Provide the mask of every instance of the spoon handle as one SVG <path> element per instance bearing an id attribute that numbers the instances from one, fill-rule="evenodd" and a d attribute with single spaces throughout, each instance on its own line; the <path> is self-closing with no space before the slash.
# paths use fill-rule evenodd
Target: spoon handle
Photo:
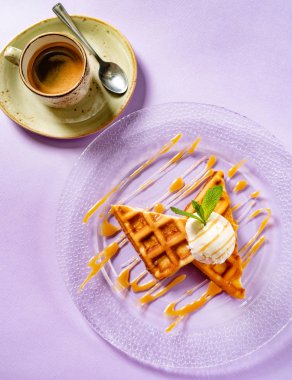
<path id="1" fill-rule="evenodd" d="M 69 15 L 64 7 L 61 3 L 57 3 L 52 9 L 53 11 L 57 16 L 74 34 L 81 43 L 86 46 L 87 49 L 93 54 L 100 64 L 104 63 L 103 62 L 103 61 L 98 55 L 89 43 L 84 36 L 79 30 Z"/>

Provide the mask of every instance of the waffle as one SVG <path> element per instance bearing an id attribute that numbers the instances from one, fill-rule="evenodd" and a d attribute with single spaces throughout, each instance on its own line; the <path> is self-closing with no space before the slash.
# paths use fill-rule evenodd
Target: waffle
<path id="1" fill-rule="evenodd" d="M 167 215 L 153 212 L 149 212 L 142 209 L 134 208 L 124 205 L 112 205 L 112 211 L 129 240 L 144 262 L 147 269 L 156 279 L 160 280 L 172 275 L 182 267 L 192 262 L 200 270 L 222 289 L 235 298 L 244 298 L 244 290 L 241 283 L 242 266 L 240 257 L 237 250 L 237 243 L 232 254 L 223 264 L 209 265 L 201 263 L 193 259 L 189 249 L 185 228 L 187 218 Z M 224 175 L 222 171 L 214 173 L 196 197 L 197 202 L 201 202 L 207 190 L 214 185 L 222 185 L 224 190 L 222 196 L 214 210 L 224 216 L 232 225 L 235 231 L 238 229 L 233 219 L 230 204 L 230 200 L 225 188 Z M 194 212 L 191 204 L 186 207 L 186 211 Z"/>
<path id="2" fill-rule="evenodd" d="M 192 262 L 193 258 L 190 254 L 185 230 L 186 218 L 181 218 L 153 212 L 148 212 L 144 210 L 123 205 L 112 205 L 112 211 L 130 241 L 144 262 L 147 269 L 156 279 L 160 280 L 170 276 L 182 267 Z"/>
<path id="3" fill-rule="evenodd" d="M 235 298 L 244 298 L 245 292 L 241 282 L 242 270 L 242 262 L 238 252 L 237 242 L 231 256 L 222 264 L 208 265 L 195 260 L 192 263 L 199 269 L 222 289 Z M 214 211 L 215 211 L 225 217 L 232 225 L 235 231 L 237 231 L 238 227 L 234 220 L 232 215 L 230 199 L 226 191 L 224 179 L 224 174 L 221 170 L 213 174 L 196 197 L 196 200 L 201 203 L 208 189 L 216 185 L 223 185 L 223 194 Z M 191 203 L 184 209 L 189 212 L 195 212 Z"/>

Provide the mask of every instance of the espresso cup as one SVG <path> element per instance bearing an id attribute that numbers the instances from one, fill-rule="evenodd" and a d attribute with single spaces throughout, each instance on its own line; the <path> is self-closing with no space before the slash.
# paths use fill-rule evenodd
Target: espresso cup
<path id="1" fill-rule="evenodd" d="M 37 36 L 33 39 L 21 50 L 11 46 L 7 47 L 4 53 L 5 58 L 12 63 L 19 66 L 19 74 L 25 86 L 41 100 L 45 105 L 56 108 L 65 108 L 76 104 L 82 100 L 88 92 L 90 86 L 91 78 L 90 68 L 87 56 L 85 51 L 81 44 L 69 35 L 58 33 L 48 33 Z"/>

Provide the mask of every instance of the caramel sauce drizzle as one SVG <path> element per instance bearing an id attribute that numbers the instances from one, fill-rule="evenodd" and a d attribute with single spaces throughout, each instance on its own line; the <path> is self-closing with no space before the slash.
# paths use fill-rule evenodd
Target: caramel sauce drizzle
<path id="1" fill-rule="evenodd" d="M 172 158 L 161 168 L 157 171 L 157 173 L 161 173 L 165 171 L 167 169 L 173 164 L 179 162 L 183 157 L 186 154 L 187 148 L 185 147 Z"/>
<path id="2" fill-rule="evenodd" d="M 214 282 L 210 281 L 206 292 L 201 296 L 199 300 L 197 300 L 178 309 L 175 309 L 177 302 L 178 301 L 175 301 L 171 303 L 166 307 L 164 311 L 165 315 L 172 317 L 183 316 L 185 316 L 193 312 L 204 305 L 207 302 L 209 297 L 217 295 L 217 294 L 222 292 L 222 289 L 217 286 Z"/>
<path id="3" fill-rule="evenodd" d="M 178 317 L 171 325 L 167 327 L 166 332 L 170 332 L 182 319 L 184 317 L 194 312 L 199 309 L 215 296 L 224 291 L 217 286 L 214 282 L 210 281 L 208 287 L 206 291 L 199 299 L 192 302 L 176 310 L 177 300 L 171 303 L 165 308 L 164 312 L 166 316 L 173 317 Z"/>
<path id="4" fill-rule="evenodd" d="M 253 244 L 266 227 L 269 220 L 272 214 L 270 209 L 268 208 L 261 208 L 263 209 L 259 209 L 252 213 L 248 218 L 248 220 L 250 220 L 254 218 L 263 213 L 267 213 L 267 215 L 260 224 L 256 232 L 244 246 L 239 250 L 239 254 L 241 254 Z"/>
<path id="5" fill-rule="evenodd" d="M 184 156 L 186 154 L 187 148 L 184 148 L 183 150 L 178 153 L 164 165 L 154 173 L 151 177 L 146 180 L 135 190 L 125 198 L 118 201 L 117 203 L 126 203 L 128 202 L 141 192 L 148 188 L 149 187 L 166 174 L 172 169 L 172 165 L 180 161 Z"/>
<path id="6" fill-rule="evenodd" d="M 126 263 L 121 264 L 121 268 L 123 268 L 123 269 L 127 267 L 131 264 L 137 259 L 138 259 L 136 255 L 134 256 L 130 259 L 125 262 Z"/>
<path id="7" fill-rule="evenodd" d="M 178 309 L 176 308 L 178 303 L 182 301 L 187 295 L 191 295 L 194 291 L 203 286 L 206 280 L 196 287 L 186 292 L 184 296 L 173 302 L 167 305 L 164 311 L 165 315 L 169 317 L 176 317 L 175 321 L 168 326 L 165 331 L 169 332 L 181 322 L 184 317 L 196 311 L 202 307 L 213 298 L 218 294 L 222 293 L 224 291 L 213 282 L 211 280 L 207 289 L 200 298 Z M 252 246 L 246 253 L 242 258 L 244 270 L 250 261 L 261 247 L 266 240 L 266 236 L 261 236 Z"/>
<path id="8" fill-rule="evenodd" d="M 237 204 L 232 207 L 232 211 L 234 212 L 240 208 L 241 208 L 245 205 L 252 199 L 257 199 L 260 195 L 260 191 L 254 191 L 254 192 L 250 194 L 248 199 L 246 201 L 242 202 L 241 202 Z"/>
<path id="9" fill-rule="evenodd" d="M 259 197 L 260 195 L 260 191 L 254 191 L 254 192 L 250 194 L 250 198 L 254 199 Z"/>
<path id="10" fill-rule="evenodd" d="M 154 279 L 152 279 L 149 281 L 143 284 L 139 284 L 146 276 L 148 273 L 146 270 L 141 273 L 132 281 L 130 281 L 130 274 L 132 270 L 136 265 L 140 263 L 141 260 L 138 258 L 136 258 L 130 262 L 125 268 L 125 269 L 121 271 L 117 278 L 117 282 L 121 288 L 126 289 L 130 287 L 132 291 L 136 292 L 134 293 L 146 291 L 154 287 L 158 282 L 158 280 Z"/>
<path id="11" fill-rule="evenodd" d="M 204 156 L 192 165 L 183 173 L 182 178 L 183 179 L 194 170 L 202 163 L 206 160 L 207 156 Z M 127 202 L 131 199 L 141 191 L 142 191 L 142 187 L 141 186 L 143 186 L 143 190 L 150 185 L 150 182 L 148 186 L 148 180 L 146 180 L 138 189 L 133 192 L 130 196 L 125 199 L 118 201 L 118 203 L 123 203 Z M 160 203 L 167 199 L 171 194 L 171 192 L 169 191 L 160 198 L 153 204 L 148 209 L 152 209 L 155 205 L 156 202 Z M 157 177 L 152 181 L 151 179 L 151 184 L 161 178 L 161 176 Z M 166 174 L 169 170 L 163 173 Z M 200 173 L 199 177 L 202 175 Z"/>
<path id="12" fill-rule="evenodd" d="M 176 300 L 177 303 L 182 301 L 183 300 L 187 297 L 193 294 L 193 293 L 201 288 L 209 282 L 211 282 L 207 279 L 206 279 L 201 282 L 201 283 L 186 291 L 184 293 L 180 298 Z"/>
<path id="13" fill-rule="evenodd" d="M 201 137 L 199 137 L 191 144 L 190 148 L 189 148 L 187 153 L 190 155 L 192 155 L 195 151 L 197 147 L 201 141 Z"/>
<path id="14" fill-rule="evenodd" d="M 161 156 L 166 153 L 181 139 L 182 135 L 181 133 L 180 133 L 170 140 L 170 141 L 163 145 L 163 146 L 154 156 L 149 159 L 127 177 L 125 178 L 104 196 L 94 205 L 92 206 L 86 214 L 83 220 L 84 223 L 88 223 L 87 222 L 92 215 L 98 210 L 100 206 L 104 204 L 110 196 L 116 192 L 123 186 L 132 179 L 138 176 L 143 170 L 149 166 L 154 162 Z"/>
<path id="15" fill-rule="evenodd" d="M 249 250 L 243 257 L 243 269 L 247 268 L 246 267 L 257 252 L 261 247 L 266 240 L 266 238 L 263 234 L 253 245 Z"/>
<path id="16" fill-rule="evenodd" d="M 210 156 L 207 162 L 205 167 L 201 173 L 189 183 L 184 185 L 172 198 L 169 203 L 170 204 L 175 201 L 178 196 L 183 195 L 186 190 L 189 190 L 188 194 L 192 192 L 200 186 L 213 172 L 211 169 L 215 164 L 217 160 L 215 156 Z M 183 174 L 181 178 L 183 179 L 187 176 L 194 170 L 202 163 L 208 158 L 204 156 L 187 169 Z M 156 201 L 158 203 L 162 202 L 166 199 L 172 194 L 171 191 L 169 191 Z M 193 144 L 197 146 L 201 139 L 202 138 L 198 138 Z M 156 205 L 154 204 L 150 206 L 150 209 Z M 184 196 L 181 198 L 180 199 L 184 199 Z M 207 173 L 205 177 L 206 171 Z M 203 179 L 203 175 L 205 178 Z"/>
<path id="17" fill-rule="evenodd" d="M 255 199 L 254 201 L 253 199 L 250 203 L 249 201 L 248 207 L 245 209 L 243 211 L 240 215 L 235 221 L 236 221 L 236 223 L 241 225 L 241 223 L 245 218 L 246 216 L 249 212 L 254 206 L 256 203 Z"/>
<path id="18" fill-rule="evenodd" d="M 206 165 L 206 169 L 211 169 L 215 165 L 217 161 L 217 157 L 215 155 L 211 155 L 209 158 L 209 159 Z"/>
<path id="19" fill-rule="evenodd" d="M 180 192 L 177 193 L 178 196 L 171 200 L 172 203 L 175 200 L 177 202 L 183 199 L 192 193 L 204 183 L 213 173 L 213 169 L 209 169 L 204 175 L 198 179 L 196 179 L 183 187 Z"/>
<path id="20" fill-rule="evenodd" d="M 239 203 L 235 205 L 231 208 L 232 212 L 234 212 L 243 206 L 243 203 L 239 202 L 241 203 Z"/>
<path id="21" fill-rule="evenodd" d="M 81 291 L 87 283 L 89 281 L 93 278 L 108 261 L 115 255 L 116 255 L 120 248 L 119 244 L 115 242 L 114 242 L 108 246 L 102 251 L 96 255 L 92 257 L 88 263 L 88 267 L 91 268 L 91 271 L 87 277 L 80 286 Z"/>
<path id="22" fill-rule="evenodd" d="M 125 289 L 131 286 L 130 277 L 130 273 L 133 268 L 140 262 L 140 260 L 139 258 L 135 258 L 135 260 L 131 262 L 130 263 L 125 269 L 121 271 L 117 278 L 117 281 L 120 286 Z"/>
<path id="23" fill-rule="evenodd" d="M 240 167 L 241 168 L 246 162 L 246 160 L 242 160 L 236 164 L 228 170 L 227 174 L 229 178 L 231 178 L 236 174 Z"/>
<path id="24" fill-rule="evenodd" d="M 172 193 L 176 192 L 184 187 L 184 181 L 182 177 L 179 177 L 177 178 L 173 181 L 169 187 L 169 192 Z"/>
<path id="25" fill-rule="evenodd" d="M 191 145 L 184 148 L 173 157 L 165 164 L 160 168 L 149 178 L 142 183 L 139 187 L 126 197 L 122 199 L 121 199 L 116 203 L 126 203 L 132 199 L 135 196 L 149 187 L 166 174 L 171 170 L 174 164 L 176 164 L 183 158 L 187 155 L 192 155 L 200 142 L 202 138 L 198 137 Z M 190 170 L 194 170 L 194 167 L 193 169 Z"/>
<path id="26" fill-rule="evenodd" d="M 135 292 L 134 293 L 147 291 L 152 288 L 157 284 L 157 280 L 153 279 L 143 284 L 139 285 L 139 282 L 145 278 L 145 276 L 149 273 L 146 271 L 144 271 L 134 279 L 131 283 L 131 290 Z"/>
<path id="27" fill-rule="evenodd" d="M 168 292 L 174 287 L 185 280 L 186 276 L 187 275 L 183 274 L 178 276 L 177 276 L 173 279 L 165 286 L 154 294 L 152 293 L 157 289 L 154 289 L 155 287 L 139 299 L 140 304 L 145 304 L 150 303 L 166 294 Z M 156 285 L 161 285 L 161 283 L 160 283 Z"/>
<path id="28" fill-rule="evenodd" d="M 209 158 L 206 156 L 202 157 L 200 160 L 195 163 L 183 173 L 182 177 L 184 178 L 187 176 L 203 162 L 208 158 L 208 159 L 207 163 L 206 163 L 205 167 L 199 175 L 198 177 L 200 177 L 209 170 L 215 165 L 217 160 L 216 156 L 212 155 Z"/>
<path id="29" fill-rule="evenodd" d="M 174 194 L 170 201 L 171 202 L 172 202 L 180 195 L 184 193 L 186 189 L 187 189 L 195 182 L 199 179 L 200 179 L 203 174 L 204 174 L 206 170 L 204 169 L 200 174 L 189 183 L 184 185 L 181 189 Z M 203 162 L 206 160 L 206 157 L 203 157 L 203 158 L 194 163 L 192 166 L 183 173 L 182 178 L 185 178 L 190 172 L 196 168 Z M 166 200 L 172 193 L 169 191 L 167 192 L 153 204 L 150 207 L 150 209 L 153 208 L 156 203 L 160 203 Z"/>
<path id="30" fill-rule="evenodd" d="M 237 182 L 233 190 L 233 192 L 237 193 L 238 192 L 242 191 L 248 186 L 248 182 L 244 180 L 241 180 Z"/>
<path id="31" fill-rule="evenodd" d="M 176 318 L 173 323 L 170 324 L 165 330 L 166 333 L 170 332 L 175 327 L 182 321 L 183 317 L 184 316 L 180 316 Z"/>

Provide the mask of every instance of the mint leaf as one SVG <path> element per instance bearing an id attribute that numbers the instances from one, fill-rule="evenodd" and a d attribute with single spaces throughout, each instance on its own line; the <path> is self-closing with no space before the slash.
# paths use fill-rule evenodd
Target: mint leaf
<path id="1" fill-rule="evenodd" d="M 204 224 L 204 222 L 201 218 L 196 216 L 196 215 L 193 214 L 179 209 L 175 207 L 170 207 L 170 208 L 174 213 L 185 216 L 193 218 L 199 221 Z"/>
<path id="2" fill-rule="evenodd" d="M 224 188 L 220 185 L 218 186 L 214 186 L 207 191 L 202 202 L 201 206 L 203 209 L 203 213 L 205 221 L 206 221 L 214 210 L 222 195 L 223 189 Z"/>
<path id="3" fill-rule="evenodd" d="M 194 209 L 202 220 L 204 225 L 206 225 L 206 221 L 203 208 L 202 207 L 197 201 L 193 200 L 192 203 L 192 205 Z"/>
<path id="4" fill-rule="evenodd" d="M 201 204 L 194 200 L 192 200 L 192 205 L 194 210 L 197 214 L 190 213 L 182 210 L 175 207 L 169 207 L 175 213 L 181 215 L 198 220 L 203 224 L 206 225 L 208 219 L 211 214 L 215 208 L 221 197 L 223 192 L 223 188 L 220 184 L 219 186 L 214 186 L 207 191 Z"/>

